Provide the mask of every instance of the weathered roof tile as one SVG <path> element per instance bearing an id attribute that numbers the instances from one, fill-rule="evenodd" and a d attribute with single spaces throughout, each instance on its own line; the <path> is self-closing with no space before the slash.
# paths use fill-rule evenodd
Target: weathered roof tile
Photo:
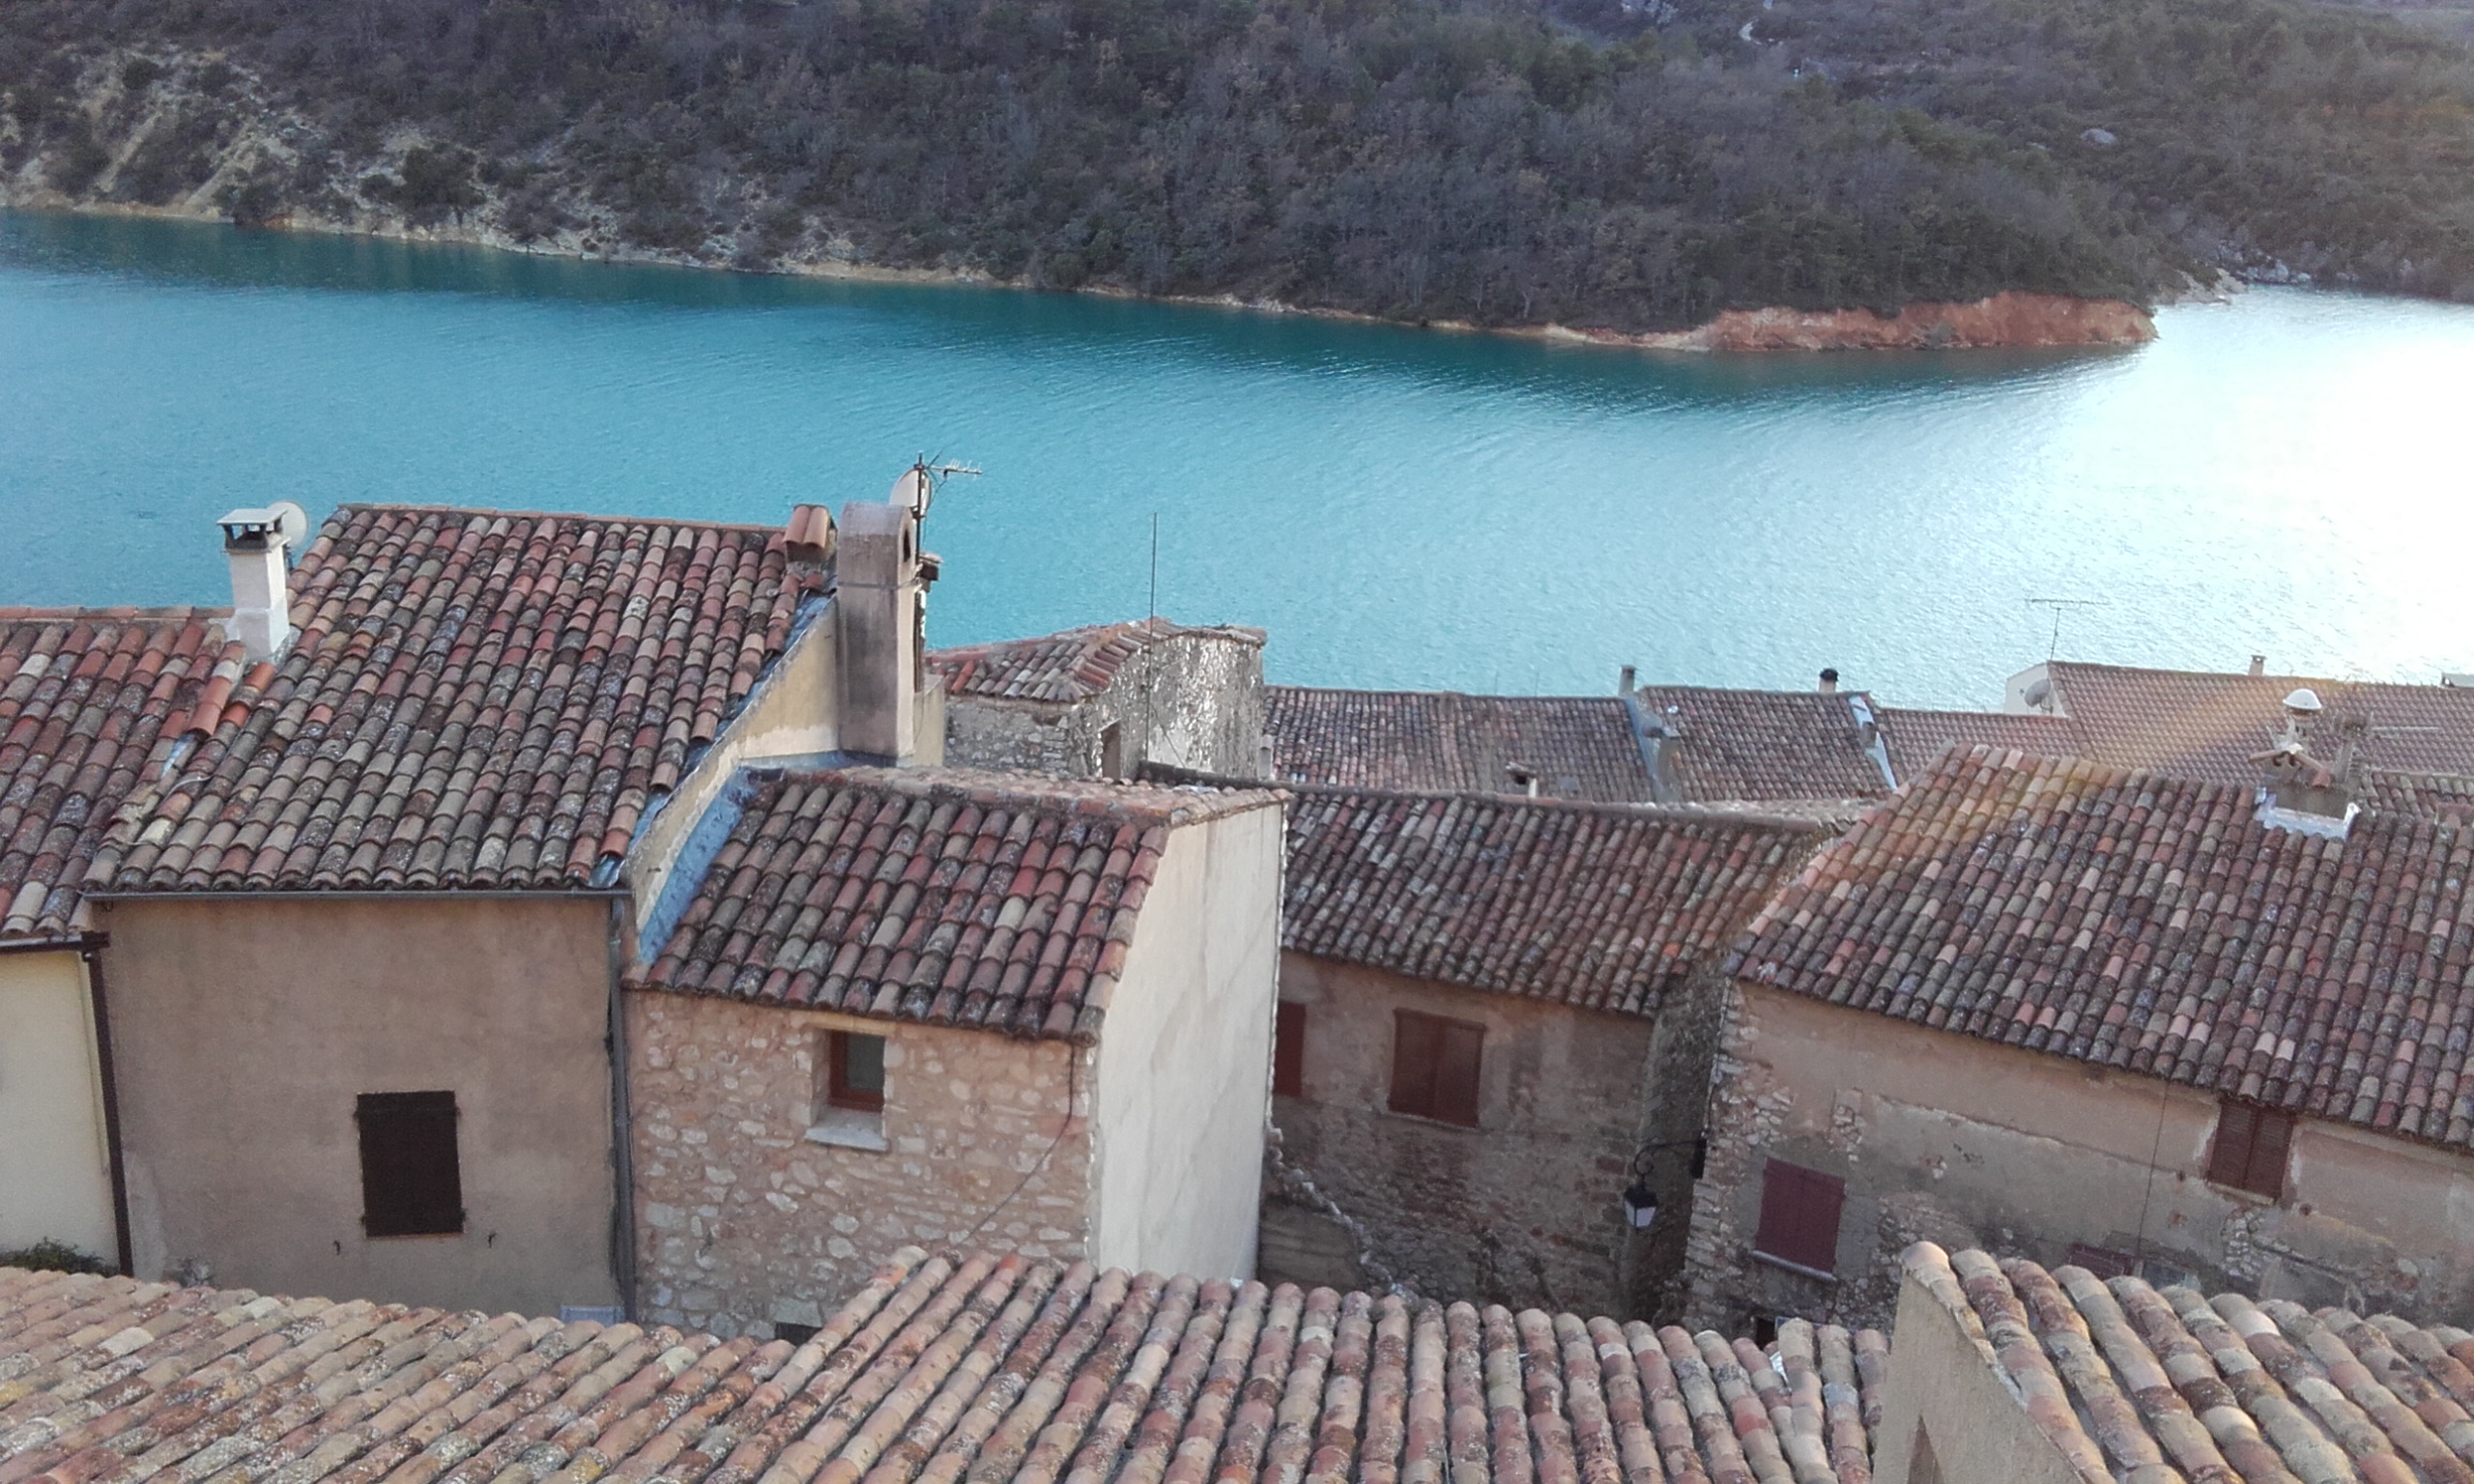
<path id="1" fill-rule="evenodd" d="M 1113 682 L 1127 662 L 1156 643 L 1190 635 L 1205 635 L 1261 646 L 1264 636 L 1260 630 L 1232 627 L 1193 628 L 1157 618 L 1078 628 L 1051 635 L 932 651 L 927 657 L 928 669 L 945 678 L 949 695 L 986 699 L 1068 703 L 1099 695 Z"/>

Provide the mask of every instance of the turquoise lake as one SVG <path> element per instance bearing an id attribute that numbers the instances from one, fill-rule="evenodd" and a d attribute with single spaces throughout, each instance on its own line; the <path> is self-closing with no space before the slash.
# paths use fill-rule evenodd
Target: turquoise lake
<path id="1" fill-rule="evenodd" d="M 1802 687 L 1824 664 L 1900 703 L 1995 705 L 2003 676 L 2049 652 L 2059 597 L 2063 654 L 2129 663 L 2235 669 L 2259 650 L 2281 671 L 2427 680 L 2474 664 L 2474 307 L 2277 290 L 2163 311 L 2160 341 L 2137 351 L 1690 357 L 1065 296 L 730 275 L 190 225 L 0 213 L 0 602 L 227 602 L 213 519 L 233 504 L 416 501 L 779 522 L 793 502 L 877 499 L 917 452 L 981 464 L 985 477 L 952 482 L 928 526 L 947 572 L 932 598 L 932 642 L 965 642 L 1143 614 L 1156 512 L 1161 613 L 1267 627 L 1274 679 L 1352 686 L 1610 693 L 1623 663 L 1660 682 Z"/>

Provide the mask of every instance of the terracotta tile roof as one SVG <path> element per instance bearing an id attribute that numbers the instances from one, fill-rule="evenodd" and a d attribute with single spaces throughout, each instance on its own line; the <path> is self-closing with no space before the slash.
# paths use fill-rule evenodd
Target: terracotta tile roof
<path id="1" fill-rule="evenodd" d="M 417 1484 L 609 1479 L 624 1484 L 1277 1484 L 1489 1478 L 1495 1484 L 1701 1480 L 1709 1484 L 1866 1479 L 1889 1355 L 1881 1336 L 1787 1321 L 1771 1353 L 1707 1331 L 1264 1285 L 904 1249 L 805 1343 L 312 1299 L 0 1270 L 0 1470 L 45 1484 L 120 1484 L 140 1479 Z"/>
<path id="2" fill-rule="evenodd" d="M 994 1030 L 1021 1036 L 1086 1040 L 1096 1034 L 1134 934 L 1136 918 L 1173 826 L 1280 803 L 1277 792 L 1178 788 L 961 771 L 859 769 L 817 772 L 751 771 L 754 790 L 672 936 L 635 982 L 644 986 Z"/>
<path id="3" fill-rule="evenodd" d="M 133 791 L 158 770 L 164 754 L 190 724 L 214 726 L 244 669 L 239 645 L 226 643 L 217 612 L 195 609 L 46 610 L 0 607 L 0 938 L 52 938 L 76 929 L 82 884 L 108 823 Z"/>
<path id="4" fill-rule="evenodd" d="M 2249 758 L 2268 746 L 2283 723 L 2282 699 L 2297 687 L 2311 687 L 2325 706 L 2317 728 L 2340 728 L 2348 716 L 2370 724 L 2362 757 L 2372 767 L 2401 771 L 2474 775 L 2474 688 L 2344 681 L 2313 677 L 2159 671 L 2057 661 L 2048 667 L 2055 693 L 2078 734 L 2074 753 L 2106 763 L 2235 785 L 2255 784 L 2259 770 Z"/>
<path id="5" fill-rule="evenodd" d="M 2376 1129 L 2474 1149 L 2474 833 L 2399 814 L 2363 813 L 2344 840 L 2315 838 L 2255 823 L 2255 790 L 1979 748 L 1946 757 L 1936 771 L 1823 849 L 1757 917 L 1736 961 L 1737 977 L 1934 1027 L 2140 1072 Z"/>
<path id="6" fill-rule="evenodd" d="M 2100 1280 L 2081 1267 L 2056 1268 L 1919 1244 L 1905 1255 L 1906 1271 L 1947 1308 L 2034 1422 L 2093 1484 L 2118 1479 L 2217 1481 L 2375 1480 L 2383 1484 L 2465 1484 L 2474 1478 L 2474 1335 L 2451 1327 L 2419 1327 L 2398 1319 L 2225 1294 L 2210 1298 L 2186 1286 L 2156 1290 L 2136 1276 Z"/>
<path id="7" fill-rule="evenodd" d="M 1880 726 L 1897 779 L 1903 784 L 1928 774 L 1942 755 L 1953 747 L 1964 749 L 1981 745 L 2052 756 L 2073 756 L 2079 748 L 2078 736 L 2070 722 L 2058 717 L 1971 711 L 1923 710 L 1884 706 L 1879 711 Z"/>
<path id="8" fill-rule="evenodd" d="M 1469 987 L 1630 1013 L 1654 1014 L 1669 987 L 1699 967 L 1715 965 L 1761 904 L 1827 837 L 1813 823 L 1712 813 L 1464 795 L 1420 795 L 1300 787 L 1290 808 L 1282 944 L 1293 951 Z"/>
<path id="9" fill-rule="evenodd" d="M 1827 800 L 1878 797 L 1890 791 L 1888 781 L 1869 749 L 1868 723 L 1875 721 L 1871 699 L 1861 693 L 1783 692 L 1646 685 L 1633 693 L 1646 721 L 1655 723 L 1676 738 L 1658 746 L 1660 772 L 1671 766 L 1677 802 Z"/>
<path id="10" fill-rule="evenodd" d="M 933 651 L 926 657 L 930 671 L 946 678 L 948 695 L 992 699 L 1069 703 L 1101 694 L 1112 683 L 1126 662 L 1154 643 L 1187 635 L 1203 635 L 1261 645 L 1264 636 L 1260 630 L 1230 627 L 1191 628 L 1156 618 L 1078 628 L 1048 636 Z"/>
<path id="11" fill-rule="evenodd" d="M 1546 796 L 1608 802 L 1647 801 L 1654 794 L 1627 708 L 1620 698 L 1497 697 L 1427 692 L 1379 692 L 1268 686 L 1265 690 L 1265 728 L 1273 740 L 1275 775 L 1281 782 L 1441 791 L 1519 792 L 1506 769 L 1515 763 L 1537 769 Z"/>
<path id="12" fill-rule="evenodd" d="M 2363 772 L 2361 797 L 2366 807 L 2426 817 L 2440 823 L 2474 827 L 2474 777 L 2368 769 Z"/>
<path id="13" fill-rule="evenodd" d="M 648 804 L 673 787 L 785 647 L 800 599 L 822 585 L 820 568 L 788 568 L 777 529 L 694 523 L 389 506 L 343 506 L 331 517 L 294 571 L 292 612 L 301 632 L 278 667 L 262 667 L 229 689 L 230 708 L 168 779 L 135 798 L 97 853 L 88 879 L 125 890 L 584 887 L 617 862 Z"/>

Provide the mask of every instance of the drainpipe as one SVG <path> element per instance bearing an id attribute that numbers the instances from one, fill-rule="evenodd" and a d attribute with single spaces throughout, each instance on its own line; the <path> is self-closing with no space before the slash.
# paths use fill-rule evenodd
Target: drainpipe
<path id="1" fill-rule="evenodd" d="M 609 905 L 608 956 L 609 993 L 607 1043 L 612 1079 L 612 1113 L 615 1205 L 612 1229 L 613 1270 L 625 1318 L 638 1318 L 637 1272 L 638 1253 L 633 1174 L 633 1155 L 628 1046 L 621 984 L 626 957 L 623 941 L 622 899 L 614 897 Z"/>
<path id="2" fill-rule="evenodd" d="M 86 971 L 95 1036 L 103 1112 L 119 1269 L 123 1274 L 133 1276 L 133 1252 L 116 1074 L 109 1027 L 106 985 L 101 951 L 108 938 L 92 934 L 79 943 L 79 953 Z"/>

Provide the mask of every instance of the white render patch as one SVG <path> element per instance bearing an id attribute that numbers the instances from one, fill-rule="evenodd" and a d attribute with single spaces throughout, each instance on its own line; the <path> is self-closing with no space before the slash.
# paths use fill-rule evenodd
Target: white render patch
<path id="1" fill-rule="evenodd" d="M 2277 807 L 2268 791 L 2262 787 L 2255 818 L 2261 826 L 2317 838 L 2342 840 L 2348 837 L 2351 825 L 2362 811 L 2359 803 L 2348 803 L 2343 816 L 2331 816 Z"/>

